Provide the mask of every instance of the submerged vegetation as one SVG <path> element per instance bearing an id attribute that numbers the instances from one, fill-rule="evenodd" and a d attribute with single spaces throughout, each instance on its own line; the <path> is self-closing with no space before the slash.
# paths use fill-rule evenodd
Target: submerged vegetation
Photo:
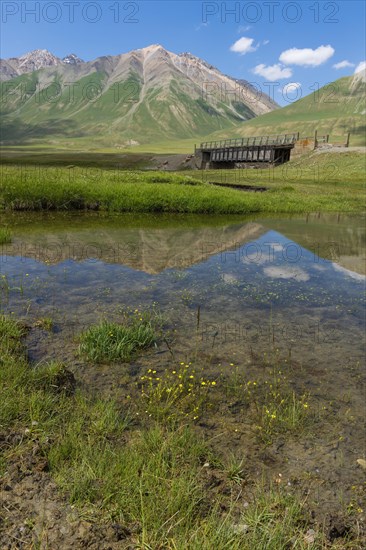
<path id="1" fill-rule="evenodd" d="M 1 228 L 0 226 L 0 245 L 5 244 L 7 244 L 11 242 L 11 235 L 10 231 L 6 228 Z"/>
<path id="2" fill-rule="evenodd" d="M 194 177 L 180 173 L 132 171 L 94 168 L 25 166 L 2 165 L 2 184 L 0 188 L 0 208 L 12 210 L 95 210 L 115 212 L 153 212 L 235 214 L 255 212 L 267 212 L 362 211 L 365 197 L 363 178 L 365 155 L 351 152 L 339 154 L 312 154 L 273 169 L 257 170 L 223 170 L 194 172 Z M 239 186 L 266 187 L 266 191 L 260 193 L 211 185 L 216 182 Z"/>
<path id="3" fill-rule="evenodd" d="M 161 421 L 168 422 L 175 421 L 180 418 L 196 421 L 210 404 L 209 397 L 209 393 L 217 384 L 216 380 L 210 380 L 204 377 L 203 373 L 200 374 L 191 362 L 189 363 L 180 363 L 179 367 L 168 370 L 159 375 L 155 369 L 148 369 L 145 375 L 140 376 L 141 384 L 141 394 L 142 402 L 145 403 L 144 410 L 149 416 Z"/>

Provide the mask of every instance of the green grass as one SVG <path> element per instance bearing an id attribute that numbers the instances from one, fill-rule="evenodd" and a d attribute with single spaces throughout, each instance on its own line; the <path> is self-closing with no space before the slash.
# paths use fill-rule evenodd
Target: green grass
<path id="1" fill-rule="evenodd" d="M 73 168 L 44 168 L 28 166 L 2 166 L 2 185 L 0 189 L 0 208 L 11 210 L 95 210 L 113 212 L 161 212 L 184 213 L 238 214 L 265 212 L 291 213 L 300 212 L 331 211 L 356 212 L 363 211 L 365 196 L 364 180 L 365 154 L 350 152 L 339 154 L 311 154 L 274 169 L 260 170 L 222 170 L 195 172 L 194 177 L 175 173 L 147 172 Z M 262 194 L 214 186 L 207 182 L 232 183 L 239 185 L 265 186 L 268 190 Z"/>
<path id="2" fill-rule="evenodd" d="M 12 239 L 11 238 L 11 232 L 6 228 L 0 228 L 0 245 L 10 243 Z"/>
<path id="3" fill-rule="evenodd" d="M 0 424 L 1 430 L 12 428 L 18 430 L 20 426 L 31 431 L 36 424 L 38 429 L 52 430 L 57 420 L 51 413 L 54 408 L 63 407 L 68 378 L 67 371 L 63 365 L 56 363 L 40 366 L 31 370 L 26 360 L 24 348 L 21 344 L 21 340 L 24 335 L 24 329 L 12 319 L 0 315 L 0 373 L 1 395 Z"/>
<path id="4" fill-rule="evenodd" d="M 35 325 L 36 326 L 46 331 L 51 332 L 53 331 L 54 325 L 53 319 L 49 317 L 42 317 L 38 319 Z"/>
<path id="5" fill-rule="evenodd" d="M 80 335 L 81 342 L 79 348 L 79 352 L 84 355 L 91 361 L 97 362 L 126 361 L 139 351 L 148 347 L 157 339 L 157 332 L 151 320 L 140 318 L 135 318 L 127 325 L 121 325 L 113 322 L 103 321 L 98 325 L 92 326 Z"/>
<path id="6" fill-rule="evenodd" d="M 160 141 L 135 145 L 124 144 L 120 145 L 115 145 L 96 140 L 90 141 L 90 138 L 79 137 L 64 139 L 61 138 L 52 140 L 52 144 L 48 143 L 20 144 L 2 145 L 1 150 L 5 159 L 14 153 L 20 153 L 24 156 L 28 157 L 33 161 L 34 156 L 39 154 L 41 163 L 43 154 L 49 154 L 53 156 L 62 155 L 66 157 L 70 155 L 75 158 L 75 153 L 88 156 L 89 166 L 93 162 L 93 158 L 92 154 L 102 155 L 111 154 L 118 156 L 120 163 L 124 163 L 124 155 L 127 154 L 144 156 L 150 154 L 158 155 L 175 154 L 192 154 L 195 146 L 205 139 L 201 136 L 198 136 L 186 139 L 165 139 L 160 135 Z M 23 163 L 28 163 L 25 159 Z"/>
<path id="7" fill-rule="evenodd" d="M 75 389 L 72 376 L 65 366 L 56 363 L 31 366 L 27 362 L 22 344 L 24 329 L 14 320 L 0 315 L 0 429 L 3 434 L 23 433 L 21 441 L 1 448 L 1 465 L 6 468 L 7 463 L 32 452 L 33 461 L 37 458 L 34 445 L 35 440 L 42 460 L 46 459 L 50 474 L 56 481 L 65 498 L 95 522 L 119 523 L 125 527 L 129 541 L 139 548 L 206 549 L 217 548 L 231 550 L 273 549 L 284 548 L 291 544 L 292 548 L 318 550 L 322 548 L 322 534 L 318 534 L 315 542 L 310 544 L 303 542 L 307 526 L 303 503 L 296 495 L 281 487 L 265 489 L 263 484 L 252 489 L 253 499 L 245 511 L 235 509 L 234 495 L 212 494 L 204 474 L 203 466 L 207 460 L 214 463 L 211 446 L 188 424 L 176 424 L 171 428 L 159 423 L 145 425 L 132 422 L 128 411 L 121 409 L 115 401 L 86 395 Z M 230 478 L 228 488 L 240 483 L 241 470 L 231 462 L 224 469 Z M 41 537 L 35 544 L 42 545 Z"/>

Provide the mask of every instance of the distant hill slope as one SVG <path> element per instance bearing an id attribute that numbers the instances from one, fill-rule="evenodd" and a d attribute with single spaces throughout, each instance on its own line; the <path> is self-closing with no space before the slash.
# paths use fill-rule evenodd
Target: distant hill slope
<path id="1" fill-rule="evenodd" d="M 219 70 L 189 53 L 177 55 L 158 45 L 151 46 L 116 56 L 101 57 L 91 62 L 83 62 L 73 54 L 61 60 L 44 50 L 38 50 L 18 59 L 2 60 L 1 106 L 3 119 L 1 134 L 1 144 L 26 144 L 42 141 L 53 143 L 61 140 L 79 139 L 108 146 L 125 146 L 129 144 L 149 143 L 197 137 L 219 130 L 232 130 L 243 121 L 279 108 L 266 94 L 256 101 L 256 93 L 249 83 L 236 80 L 223 74 Z"/>
<path id="2" fill-rule="evenodd" d="M 247 122 L 238 125 L 234 131 L 217 132 L 207 137 L 207 140 L 213 139 L 299 132 L 303 136 L 313 136 L 316 129 L 322 134 L 330 134 L 332 138 L 339 139 L 349 131 L 351 132 L 351 144 L 366 144 L 366 76 L 364 70 L 353 76 L 341 78 L 327 85 L 315 92 L 287 106 L 272 112 L 267 113 Z"/>

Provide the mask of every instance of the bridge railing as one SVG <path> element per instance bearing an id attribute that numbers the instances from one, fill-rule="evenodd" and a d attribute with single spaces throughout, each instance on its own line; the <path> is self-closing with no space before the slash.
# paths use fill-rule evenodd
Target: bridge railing
<path id="1" fill-rule="evenodd" d="M 222 140 L 207 142 L 202 142 L 199 147 L 206 150 L 215 149 L 221 149 L 235 147 L 261 146 L 266 145 L 275 145 L 292 144 L 296 142 L 298 138 L 298 133 L 294 134 L 274 135 L 262 136 L 258 136 L 245 138 L 241 138 Z"/>

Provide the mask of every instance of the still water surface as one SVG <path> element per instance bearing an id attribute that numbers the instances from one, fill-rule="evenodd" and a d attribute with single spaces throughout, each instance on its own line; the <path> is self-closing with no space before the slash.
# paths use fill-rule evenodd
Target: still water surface
<path id="1" fill-rule="evenodd" d="M 30 355 L 37 360 L 46 353 L 62 359 L 70 358 L 67 342 L 86 326 L 105 318 L 118 321 L 124 308 L 148 308 L 155 304 L 167 318 L 171 329 L 177 330 L 174 343 L 178 352 L 188 356 L 193 345 L 197 347 L 197 319 L 200 348 L 214 353 L 224 361 L 227 357 L 244 358 L 250 349 L 262 353 L 271 346 L 298 357 L 305 364 L 333 369 L 341 368 L 363 357 L 365 318 L 365 219 L 361 216 L 323 214 L 286 217 L 224 218 L 196 216 L 131 216 L 16 214 L 5 220 L 12 226 L 13 243 L 2 247 L 0 266 L 1 281 L 0 288 L 1 310 L 33 321 L 38 318 L 52 317 L 56 334 L 47 336 L 39 331 L 30 338 Z"/>

